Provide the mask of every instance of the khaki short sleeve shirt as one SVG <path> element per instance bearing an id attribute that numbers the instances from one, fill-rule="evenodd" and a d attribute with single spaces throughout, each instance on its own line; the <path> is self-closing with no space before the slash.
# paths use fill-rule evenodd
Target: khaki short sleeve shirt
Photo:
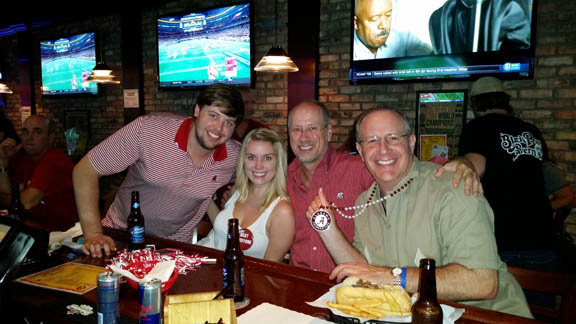
<path id="1" fill-rule="evenodd" d="M 484 197 L 465 196 L 463 183 L 457 188 L 452 188 L 452 173 L 446 174 L 439 179 L 433 177 L 438 165 L 415 160 L 407 176 L 390 192 L 400 191 L 385 202 L 370 206 L 365 213 L 355 219 L 355 236 L 354 245 L 366 258 L 370 264 L 391 267 L 418 267 L 420 258 L 434 258 L 438 268 L 448 264 L 460 264 L 471 269 L 493 269 L 499 271 L 499 293 L 494 299 L 467 303 L 477 306 L 527 317 L 531 317 L 521 288 L 511 275 L 507 273 L 505 265 L 499 258 L 494 234 L 494 218 L 492 210 Z M 375 187 L 373 186 L 358 197 L 357 204 L 364 204 Z M 374 200 L 389 193 L 381 194 L 377 185 Z M 409 179 L 413 179 L 411 183 L 406 185 Z"/>

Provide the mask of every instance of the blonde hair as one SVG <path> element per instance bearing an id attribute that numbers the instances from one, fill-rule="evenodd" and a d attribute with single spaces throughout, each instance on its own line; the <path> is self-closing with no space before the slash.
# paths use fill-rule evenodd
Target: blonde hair
<path id="1" fill-rule="evenodd" d="M 241 149 L 238 158 L 236 168 L 236 179 L 234 189 L 239 191 L 240 195 L 235 204 L 243 203 L 247 198 L 251 183 L 244 170 L 247 146 L 251 141 L 259 141 L 271 143 L 274 149 L 276 158 L 276 172 L 270 184 L 263 204 L 260 208 L 261 211 L 267 208 L 276 198 L 289 199 L 286 188 L 287 166 L 287 156 L 283 141 L 277 133 L 270 129 L 264 128 L 258 128 L 249 132 L 243 140 Z"/>

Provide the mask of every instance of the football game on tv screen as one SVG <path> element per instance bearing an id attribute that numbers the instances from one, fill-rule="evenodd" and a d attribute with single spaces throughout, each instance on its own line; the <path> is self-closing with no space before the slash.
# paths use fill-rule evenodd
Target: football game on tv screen
<path id="1" fill-rule="evenodd" d="M 196 11 L 185 14 L 159 17 L 157 21 L 158 35 L 158 59 L 159 81 L 160 87 L 183 87 L 204 86 L 214 83 L 224 83 L 236 85 L 251 85 L 251 62 L 250 17 L 250 7 L 249 2 L 235 5 Z"/>
<path id="2" fill-rule="evenodd" d="M 350 80 L 352 84 L 420 80 L 427 81 L 440 79 L 444 81 L 474 79 L 489 75 L 504 79 L 521 79 L 532 78 L 534 69 L 535 11 L 536 6 L 533 0 L 352 0 L 351 30 L 351 56 Z"/>
<path id="3" fill-rule="evenodd" d="M 40 42 L 42 85 L 42 94 L 47 95 L 74 94 L 97 94 L 98 90 L 97 84 L 86 81 L 90 74 L 96 63 L 95 33 L 92 32 Z"/>

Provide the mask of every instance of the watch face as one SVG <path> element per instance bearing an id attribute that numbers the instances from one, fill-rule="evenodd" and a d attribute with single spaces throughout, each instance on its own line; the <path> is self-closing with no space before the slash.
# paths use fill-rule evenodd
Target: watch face
<path id="1" fill-rule="evenodd" d="M 330 227 L 331 223 L 331 217 L 329 213 L 322 209 L 319 210 L 313 213 L 310 222 L 311 222 L 311 226 L 317 231 L 324 231 L 328 229 Z"/>
<path id="2" fill-rule="evenodd" d="M 393 268 L 392 272 L 394 276 L 400 276 L 402 273 L 402 269 L 398 268 Z"/>

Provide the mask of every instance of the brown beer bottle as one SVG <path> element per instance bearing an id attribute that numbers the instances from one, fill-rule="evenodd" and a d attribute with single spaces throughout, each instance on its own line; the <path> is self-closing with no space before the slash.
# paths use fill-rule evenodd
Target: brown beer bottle
<path id="1" fill-rule="evenodd" d="M 130 240 L 129 245 L 129 249 L 132 250 L 143 249 L 145 246 L 145 241 L 144 237 L 145 233 L 145 223 L 143 214 L 141 212 L 139 200 L 139 191 L 132 191 L 131 196 L 131 210 L 127 220 L 127 228 Z"/>
<path id="2" fill-rule="evenodd" d="M 228 229 L 227 244 L 224 253 L 223 280 L 223 285 L 226 291 L 223 295 L 226 298 L 234 298 L 234 302 L 239 302 L 243 301 L 245 296 L 244 257 L 243 253 L 240 247 L 239 236 L 239 226 L 238 219 L 232 217 L 228 222 Z"/>
<path id="3" fill-rule="evenodd" d="M 19 184 L 15 183 L 11 185 L 11 200 L 8 206 L 8 216 L 15 219 L 19 221 L 25 221 L 26 212 L 22 203 L 20 199 L 20 195 Z"/>
<path id="4" fill-rule="evenodd" d="M 425 259 L 421 259 L 420 264 L 420 272 L 418 292 L 419 294 L 418 299 L 414 304 L 411 311 L 413 324 L 424 324 L 437 323 L 441 324 L 443 320 L 443 313 L 437 298 L 435 267 L 435 260 L 427 258 Z"/>

